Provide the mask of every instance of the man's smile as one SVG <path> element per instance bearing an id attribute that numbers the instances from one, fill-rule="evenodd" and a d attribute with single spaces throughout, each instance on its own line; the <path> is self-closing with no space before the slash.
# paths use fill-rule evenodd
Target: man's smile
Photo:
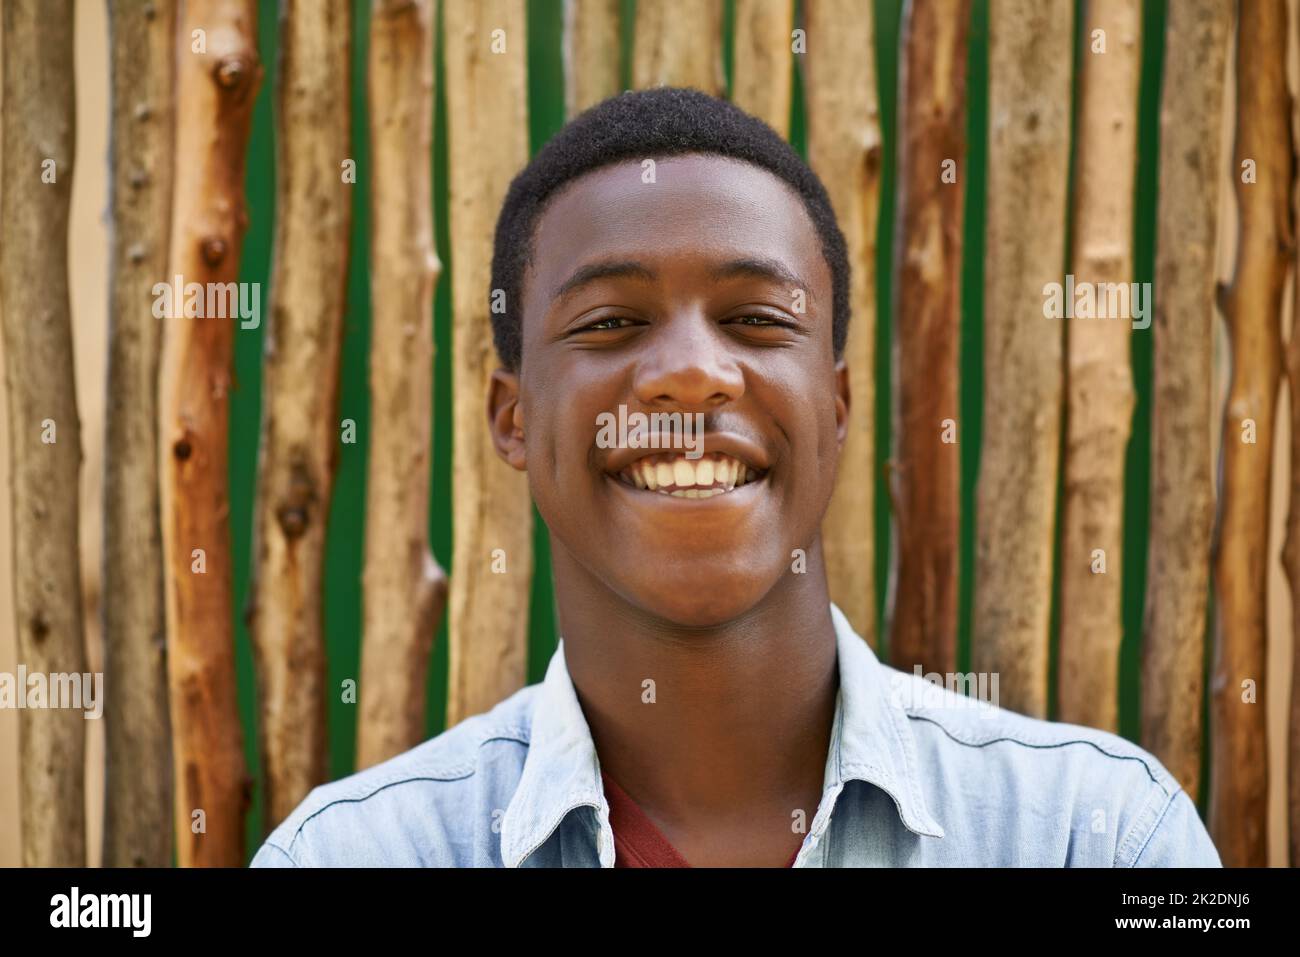
<path id="1" fill-rule="evenodd" d="M 738 459 L 722 453 L 715 453 L 693 461 L 680 452 L 667 452 L 645 456 L 619 471 L 615 476 L 621 481 L 638 489 L 684 498 L 709 498 L 727 493 L 759 479 L 765 472 L 761 473 Z"/>
<path id="2" fill-rule="evenodd" d="M 656 496 L 698 500 L 737 496 L 743 490 L 755 490 L 766 478 L 772 461 L 763 446 L 744 436 L 730 431 L 714 431 L 702 435 L 700 447 L 706 454 L 692 456 L 682 450 L 659 451 L 667 441 L 644 448 L 620 448 L 612 450 L 603 465 L 605 476 L 622 488 L 647 495 L 637 495 L 638 499 Z M 753 495 L 741 495 L 747 501 Z"/>

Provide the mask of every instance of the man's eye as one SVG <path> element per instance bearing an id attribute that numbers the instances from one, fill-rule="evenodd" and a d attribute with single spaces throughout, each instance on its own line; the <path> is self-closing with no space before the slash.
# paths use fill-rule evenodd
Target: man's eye
<path id="1" fill-rule="evenodd" d="M 620 324 L 629 323 L 630 321 L 622 317 L 613 316 L 604 318 L 583 326 L 574 332 L 596 331 L 620 328 Z"/>
<path id="2" fill-rule="evenodd" d="M 730 321 L 745 325 L 758 326 L 786 326 L 790 324 L 778 318 L 761 314 L 750 314 L 748 315 L 740 316 Z"/>

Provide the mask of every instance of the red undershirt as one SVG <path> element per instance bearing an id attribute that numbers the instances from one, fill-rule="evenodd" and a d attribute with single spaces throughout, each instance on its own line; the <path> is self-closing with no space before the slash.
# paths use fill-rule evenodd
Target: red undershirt
<path id="1" fill-rule="evenodd" d="M 610 809 L 610 822 L 614 835 L 616 857 L 615 868 L 670 868 L 691 866 L 627 793 L 602 770 L 601 774 L 607 801 Z M 800 849 L 796 848 L 795 852 L 785 866 L 792 867 Z"/>

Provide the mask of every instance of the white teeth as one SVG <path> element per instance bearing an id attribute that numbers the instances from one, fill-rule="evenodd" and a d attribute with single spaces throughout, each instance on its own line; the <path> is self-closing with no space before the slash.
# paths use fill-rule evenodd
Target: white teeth
<path id="1" fill-rule="evenodd" d="M 658 462 L 638 461 L 623 471 L 624 478 L 638 489 L 654 491 L 683 498 L 708 498 L 731 491 L 756 479 L 758 473 L 737 460 L 724 455 L 715 455 L 693 463 L 683 457 Z"/>
<path id="2" fill-rule="evenodd" d="M 692 486 L 696 484 L 695 477 L 695 470 L 689 462 L 680 458 L 673 461 L 673 471 L 675 484 L 680 487 Z"/>

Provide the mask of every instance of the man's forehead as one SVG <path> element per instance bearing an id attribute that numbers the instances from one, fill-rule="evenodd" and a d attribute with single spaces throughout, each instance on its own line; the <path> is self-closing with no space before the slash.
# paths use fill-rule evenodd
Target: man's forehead
<path id="1" fill-rule="evenodd" d="M 782 265 L 789 274 L 804 277 L 809 284 L 826 283 L 829 295 L 830 272 L 822 256 L 816 231 L 800 197 L 783 180 L 763 168 L 727 157 L 695 154 L 656 160 L 652 168 L 632 159 L 582 175 L 549 201 L 538 222 L 526 280 L 530 297 L 541 294 L 544 307 L 579 269 L 601 262 L 645 262 L 686 261 L 709 272 L 739 260 L 753 260 Z"/>

